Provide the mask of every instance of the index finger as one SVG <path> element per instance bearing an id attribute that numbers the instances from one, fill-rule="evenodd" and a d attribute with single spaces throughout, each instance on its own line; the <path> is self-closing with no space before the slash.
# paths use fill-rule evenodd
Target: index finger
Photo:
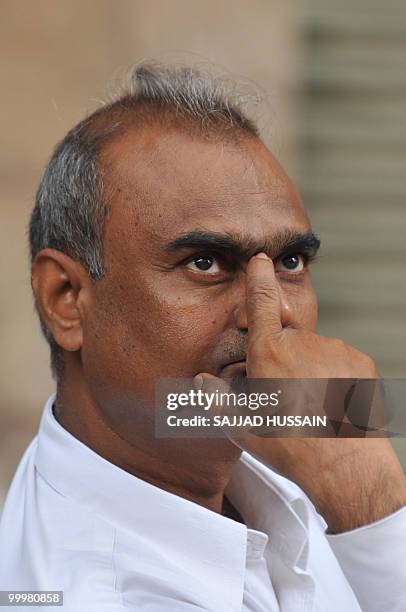
<path id="1" fill-rule="evenodd" d="M 246 275 L 246 303 L 248 323 L 248 330 L 251 338 L 261 337 L 265 334 L 276 334 L 282 330 L 281 313 L 282 307 L 279 287 L 276 279 L 274 267 L 272 260 L 264 253 L 259 253 L 251 258 L 247 266 Z"/>

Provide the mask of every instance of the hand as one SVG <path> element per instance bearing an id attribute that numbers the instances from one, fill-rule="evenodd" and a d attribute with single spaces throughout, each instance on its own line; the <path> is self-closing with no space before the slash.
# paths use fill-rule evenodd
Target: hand
<path id="1" fill-rule="evenodd" d="M 262 438 L 250 436 L 239 440 L 237 445 L 253 454 L 273 468 L 295 482 L 305 491 L 328 524 L 329 531 L 335 533 L 352 529 L 375 521 L 391 513 L 406 504 L 406 478 L 389 440 L 385 438 L 358 439 L 294 438 Z M 263 254 L 251 258 L 247 268 L 246 293 L 248 329 L 247 377 L 255 379 L 296 378 L 326 379 L 337 378 L 358 379 L 362 378 L 373 379 L 379 376 L 373 360 L 340 340 L 323 337 L 307 330 L 282 327 L 281 318 L 282 301 L 272 261 Z M 202 373 L 202 379 L 214 377 Z"/>

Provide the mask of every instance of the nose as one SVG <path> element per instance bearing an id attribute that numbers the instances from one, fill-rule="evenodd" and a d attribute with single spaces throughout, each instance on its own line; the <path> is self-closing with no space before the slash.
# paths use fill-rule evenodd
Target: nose
<path id="1" fill-rule="evenodd" d="M 280 291 L 281 297 L 281 320 L 282 328 L 289 327 L 297 327 L 297 323 L 295 319 L 294 313 L 290 303 L 286 297 L 282 290 Z"/>

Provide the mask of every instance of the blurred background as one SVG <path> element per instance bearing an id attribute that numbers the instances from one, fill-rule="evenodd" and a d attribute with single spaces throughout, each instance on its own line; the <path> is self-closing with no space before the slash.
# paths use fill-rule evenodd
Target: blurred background
<path id="1" fill-rule="evenodd" d="M 0 313 L 0 506 L 20 456 L 37 429 L 44 402 L 55 387 L 49 372 L 48 348 L 41 336 L 31 300 L 26 227 L 40 175 L 54 145 L 74 123 L 91 111 L 134 62 L 149 57 L 195 62 L 208 59 L 232 73 L 253 79 L 267 94 L 267 112 L 261 119 L 265 140 L 301 190 L 315 230 L 323 239 L 322 255 L 312 271 L 320 302 L 320 333 L 339 337 L 375 358 L 384 377 L 406 377 L 406 275 L 404 266 L 406 251 L 406 4 L 364 0 L 221 0 L 154 0 L 87 0 L 36 0 L 1 0 L 0 50 L 2 146 L 0 152 L 0 237 L 3 255 L 0 259 L 1 286 Z M 406 468 L 406 439 L 394 442 Z"/>

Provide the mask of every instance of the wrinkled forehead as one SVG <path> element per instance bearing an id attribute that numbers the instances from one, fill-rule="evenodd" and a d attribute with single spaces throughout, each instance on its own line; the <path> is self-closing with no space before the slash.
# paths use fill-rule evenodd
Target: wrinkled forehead
<path id="1" fill-rule="evenodd" d="M 256 240 L 284 230 L 307 231 L 310 226 L 302 201 L 281 166 L 259 139 L 248 137 L 218 142 L 195 138 L 175 131 L 150 130 L 127 134 L 109 146 L 103 160 L 105 179 L 108 183 L 111 212 L 108 223 L 108 233 L 112 238 L 119 236 L 131 240 L 131 236 L 143 242 L 162 242 L 175 238 L 176 234 L 196 229 L 245 235 Z"/>

